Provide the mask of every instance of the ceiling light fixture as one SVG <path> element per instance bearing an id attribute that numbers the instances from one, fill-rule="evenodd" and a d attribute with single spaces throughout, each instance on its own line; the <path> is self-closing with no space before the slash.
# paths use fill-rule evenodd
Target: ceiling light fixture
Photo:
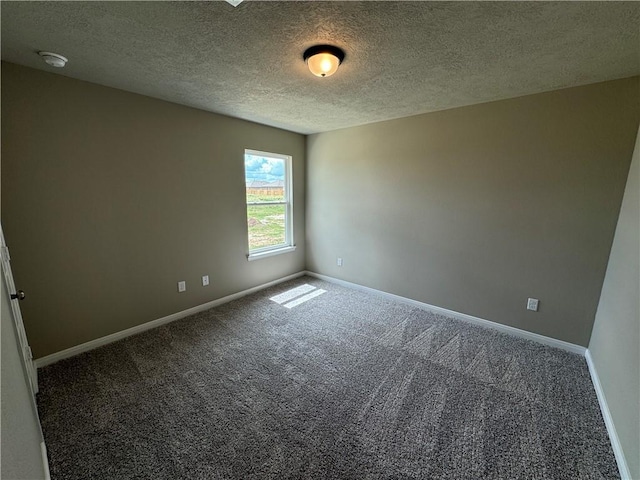
<path id="1" fill-rule="evenodd" d="M 315 76 L 322 77 L 327 77 L 332 75 L 337 71 L 338 67 L 344 59 L 345 55 L 344 51 L 337 47 L 329 45 L 318 45 L 311 47 L 305 51 L 303 57 L 309 69 Z"/>
<path id="2" fill-rule="evenodd" d="M 48 52 L 44 52 L 42 51 L 38 53 L 48 65 L 55 67 L 60 68 L 64 67 L 69 60 L 65 57 L 56 53 Z"/>

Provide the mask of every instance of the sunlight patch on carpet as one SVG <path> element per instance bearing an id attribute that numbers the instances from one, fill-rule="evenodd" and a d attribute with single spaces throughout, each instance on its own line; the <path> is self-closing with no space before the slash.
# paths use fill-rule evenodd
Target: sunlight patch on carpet
<path id="1" fill-rule="evenodd" d="M 326 290 L 317 288 L 308 284 L 304 284 L 269 298 L 270 300 L 282 305 L 286 308 L 291 309 L 297 306 L 321 295 L 326 292 Z"/>
<path id="2" fill-rule="evenodd" d="M 290 302 L 283 306 L 290 309 L 321 295 L 327 292 L 325 290 L 321 289 L 317 289 L 309 293 Z"/>
<path id="3" fill-rule="evenodd" d="M 269 299 L 279 304 L 282 304 L 295 298 L 311 291 L 316 290 L 316 287 L 312 286 L 308 284 L 303 284 L 303 285 L 296 287 L 274 296 Z"/>

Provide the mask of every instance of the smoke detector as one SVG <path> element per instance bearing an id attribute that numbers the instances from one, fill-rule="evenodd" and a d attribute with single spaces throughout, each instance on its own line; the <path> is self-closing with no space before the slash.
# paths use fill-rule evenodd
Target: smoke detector
<path id="1" fill-rule="evenodd" d="M 47 64 L 53 67 L 61 68 L 65 66 L 68 60 L 67 58 L 61 55 L 55 53 L 49 52 L 44 52 L 42 51 L 38 53 L 43 59 Z"/>

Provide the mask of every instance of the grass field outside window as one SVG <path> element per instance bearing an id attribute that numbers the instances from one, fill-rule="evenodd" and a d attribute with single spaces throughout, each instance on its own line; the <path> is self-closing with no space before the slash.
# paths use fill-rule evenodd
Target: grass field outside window
<path id="1" fill-rule="evenodd" d="M 286 205 L 247 205 L 247 213 L 249 240 L 249 249 L 253 250 L 265 247 L 277 245 L 286 245 L 285 213 Z M 264 201 L 270 201 L 275 200 L 271 197 L 265 196 L 247 195 L 247 202 Z"/>

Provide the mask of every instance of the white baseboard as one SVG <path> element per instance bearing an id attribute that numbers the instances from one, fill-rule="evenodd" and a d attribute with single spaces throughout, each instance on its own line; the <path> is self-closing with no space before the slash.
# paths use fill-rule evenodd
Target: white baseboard
<path id="1" fill-rule="evenodd" d="M 515 336 L 582 355 L 584 356 L 587 350 L 585 347 L 487 320 L 425 303 L 379 290 L 309 271 L 302 271 L 222 298 L 200 305 L 115 333 L 36 359 L 34 363 L 37 369 L 59 361 L 142 332 L 200 312 L 231 301 L 277 284 L 305 275 L 315 277 L 333 283 L 385 297 L 422 308 L 440 314 L 500 331 Z"/>
<path id="2" fill-rule="evenodd" d="M 633 480 L 630 473 L 624 454 L 606 399 L 604 391 L 600 382 L 596 368 L 589 350 L 587 349 L 585 356 L 591 377 L 596 393 L 602 414 L 609 436 L 620 474 L 622 480 Z"/>
<path id="3" fill-rule="evenodd" d="M 487 320 L 477 317 L 439 307 L 390 293 L 324 275 L 309 271 L 305 271 L 307 275 L 340 285 L 378 295 L 408 304 L 440 314 L 448 316 L 460 320 L 493 329 L 514 336 L 534 341 L 538 343 L 557 348 L 584 356 L 587 350 L 585 347 L 520 329 Z"/>
<path id="4" fill-rule="evenodd" d="M 296 273 L 231 295 L 230 295 L 151 321 L 142 324 L 134 327 L 111 334 L 73 347 L 37 359 L 34 361 L 36 368 L 41 368 L 59 361 L 94 349 L 137 334 L 209 309 L 272 286 L 305 275 L 304 271 Z"/>

